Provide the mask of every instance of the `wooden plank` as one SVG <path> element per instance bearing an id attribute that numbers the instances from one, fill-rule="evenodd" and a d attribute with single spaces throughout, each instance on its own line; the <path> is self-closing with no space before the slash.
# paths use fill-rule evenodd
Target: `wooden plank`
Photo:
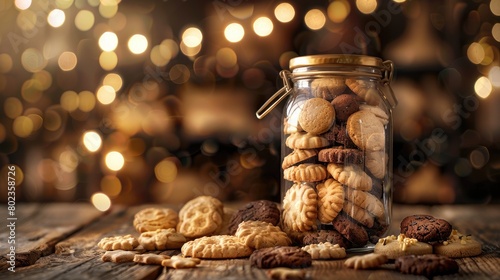
<path id="1" fill-rule="evenodd" d="M 89 204 L 77 203 L 55 203 L 53 204 L 43 204 L 29 209 L 26 218 L 22 212 L 17 212 L 15 216 L 19 219 L 15 222 L 15 235 L 16 267 L 26 266 L 32 264 L 41 257 L 52 253 L 56 243 L 80 229 L 103 214 Z M 2 242 L 0 245 L 0 268 L 8 267 L 6 254 L 10 251 L 8 242 Z M 2 231 L 0 234 L 0 240 L 6 240 L 9 233 L 7 227 L 2 227 Z"/>

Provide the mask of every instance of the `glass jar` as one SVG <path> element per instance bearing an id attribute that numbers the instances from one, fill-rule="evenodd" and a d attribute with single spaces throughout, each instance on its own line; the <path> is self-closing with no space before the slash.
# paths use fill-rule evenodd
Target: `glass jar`
<path id="1" fill-rule="evenodd" d="M 284 86 L 257 111 L 257 117 L 262 118 L 288 96 L 288 100 L 283 110 L 282 127 L 281 169 L 282 227 L 301 245 L 313 242 L 328 241 L 338 243 L 347 249 L 369 248 L 385 235 L 391 220 L 392 192 L 392 109 L 398 104 L 389 84 L 392 78 L 393 64 L 375 57 L 356 55 L 312 55 L 290 59 L 290 71 L 284 70 L 280 72 Z"/>

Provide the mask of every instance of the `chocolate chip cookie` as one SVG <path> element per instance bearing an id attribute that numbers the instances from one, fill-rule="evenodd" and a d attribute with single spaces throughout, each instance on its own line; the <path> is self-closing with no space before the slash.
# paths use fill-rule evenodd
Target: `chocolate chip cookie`
<path id="1" fill-rule="evenodd" d="M 369 237 L 364 227 L 360 225 L 356 222 L 348 217 L 344 212 L 340 212 L 338 216 L 334 219 L 332 223 L 334 228 L 344 237 L 348 240 L 353 243 L 354 246 L 365 246 L 369 239 Z"/>
<path id="2" fill-rule="evenodd" d="M 338 231 L 334 230 L 317 230 L 319 231 L 305 232 L 302 241 L 303 245 L 308 245 L 328 242 L 333 244 L 337 244 L 341 247 L 345 248 L 349 248 L 352 246 L 350 241 L 343 237 Z"/>
<path id="3" fill-rule="evenodd" d="M 250 261 L 252 265 L 263 269 L 279 267 L 300 268 L 308 267 L 312 265 L 312 259 L 310 254 L 298 247 L 288 246 L 275 246 L 277 247 L 272 247 L 256 250 L 252 253 L 250 257 Z"/>
<path id="4" fill-rule="evenodd" d="M 234 235 L 237 230 L 239 224 L 244 221 L 261 221 L 270 223 L 274 225 L 278 225 L 280 220 L 280 211 L 276 203 L 268 200 L 259 200 L 257 201 L 253 201 L 248 203 L 241 208 L 232 216 L 229 227 L 229 234 Z"/>
<path id="5" fill-rule="evenodd" d="M 402 273 L 407 274 L 422 275 L 431 278 L 438 275 L 441 275 L 457 273 L 459 269 L 458 263 L 454 260 L 447 257 L 433 254 L 428 254 L 424 255 L 413 255 L 400 257 L 396 259 L 395 264 L 395 268 Z"/>
<path id="6" fill-rule="evenodd" d="M 442 240 L 447 240 L 450 235 L 452 230 L 452 226 L 445 220 L 436 218 L 430 215 L 413 215 L 407 217 L 403 219 L 400 226 L 401 232 L 408 237 L 417 239 L 418 241 L 425 242 L 434 242 Z"/>

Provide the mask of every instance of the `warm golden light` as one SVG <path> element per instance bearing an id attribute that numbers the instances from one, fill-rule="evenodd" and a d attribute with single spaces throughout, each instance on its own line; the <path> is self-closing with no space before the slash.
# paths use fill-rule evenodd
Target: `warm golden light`
<path id="1" fill-rule="evenodd" d="M 492 91 L 492 85 L 488 78 L 483 76 L 479 78 L 478 78 L 474 86 L 474 89 L 477 95 L 483 99 L 488 97 Z"/>
<path id="2" fill-rule="evenodd" d="M 118 62 L 118 57 L 114 51 L 110 51 L 112 52 L 102 52 L 100 56 L 99 57 L 99 63 L 102 69 L 109 71 L 114 69 L 116 66 Z"/>
<path id="3" fill-rule="evenodd" d="M 77 109 L 78 109 L 79 103 L 79 97 L 77 93 L 73 91 L 66 91 L 61 95 L 60 100 L 61 107 L 67 111 L 71 112 Z"/>
<path id="4" fill-rule="evenodd" d="M 263 37 L 270 35 L 273 29 L 273 24 L 271 20 L 267 17 L 261 17 L 257 19 L 256 19 L 253 24 L 253 28 L 255 33 L 260 36 Z"/>
<path id="5" fill-rule="evenodd" d="M 328 5 L 327 12 L 328 17 L 332 22 L 336 23 L 340 23 L 344 21 L 349 14 L 350 12 L 350 5 L 348 1 L 344 0 L 335 0 Z"/>
<path id="6" fill-rule="evenodd" d="M 489 72 L 488 76 L 489 80 L 494 87 L 500 87 L 500 67 L 498 66 L 493 66 L 489 71 Z"/>
<path id="7" fill-rule="evenodd" d="M 144 52 L 147 48 L 148 46 L 148 42 L 147 38 L 143 35 L 139 34 L 132 35 L 128 42 L 128 47 L 131 52 L 135 54 L 140 54 Z"/>
<path id="8" fill-rule="evenodd" d="M 103 80 L 103 85 L 107 85 L 112 86 L 115 91 L 119 91 L 121 88 L 123 84 L 123 81 L 120 75 L 115 73 L 110 73 L 106 75 Z"/>
<path id="9" fill-rule="evenodd" d="M 14 119 L 21 115 L 23 111 L 23 107 L 22 103 L 18 98 L 14 97 L 9 97 L 5 100 L 4 105 L 4 112 L 7 117 L 11 119 Z"/>
<path id="10" fill-rule="evenodd" d="M 70 8 L 74 1 L 72 0 L 56 0 L 55 3 L 58 8 L 62 9 L 66 9 Z"/>
<path id="11" fill-rule="evenodd" d="M 59 56 L 58 60 L 58 64 L 62 71 L 70 71 L 74 69 L 76 67 L 77 63 L 77 56 L 72 52 L 64 52 Z"/>
<path id="12" fill-rule="evenodd" d="M 216 54 L 216 58 L 217 64 L 225 68 L 229 68 L 234 67 L 237 63 L 237 56 L 235 52 L 230 48 L 223 48 L 219 50 L 218 50 Z"/>
<path id="13" fill-rule="evenodd" d="M 173 181 L 176 178 L 177 174 L 177 168 L 176 164 L 171 161 L 167 159 L 160 161 L 154 168 L 155 175 L 158 181 L 165 183 L 169 183 Z"/>
<path id="14" fill-rule="evenodd" d="M 37 49 L 33 48 L 28 48 L 22 53 L 21 58 L 21 63 L 25 70 L 29 72 L 37 72 L 42 70 L 47 65 L 47 61 L 44 57 L 42 53 L 42 52 Z"/>
<path id="15" fill-rule="evenodd" d="M 111 197 L 115 197 L 119 195 L 122 189 L 121 181 L 115 176 L 111 175 L 107 175 L 102 178 L 100 182 L 100 185 L 102 192 Z"/>
<path id="16" fill-rule="evenodd" d="M 95 106 L 96 103 L 96 99 L 93 93 L 89 91 L 83 91 L 78 94 L 79 98 L 79 109 L 83 112 L 89 112 L 93 110 Z"/>
<path id="17" fill-rule="evenodd" d="M 235 43 L 241 41 L 243 38 L 245 33 L 244 29 L 241 24 L 235 23 L 231 23 L 225 28 L 224 33 L 226 39 L 230 42 Z"/>
<path id="18" fill-rule="evenodd" d="M 118 4 L 116 3 L 112 3 L 112 1 L 101 1 L 101 2 L 99 6 L 99 12 L 101 16 L 108 19 L 113 17 L 117 14 L 118 10 Z"/>
<path id="19" fill-rule="evenodd" d="M 29 8 L 31 6 L 32 2 L 31 0 L 15 0 L 14 5 L 15 3 L 16 8 L 18 8 L 20 10 L 25 10 Z"/>
<path id="20" fill-rule="evenodd" d="M 182 41 L 187 47 L 192 48 L 199 46 L 201 44 L 203 37 L 201 30 L 195 27 L 190 27 L 185 30 L 182 34 Z"/>
<path id="21" fill-rule="evenodd" d="M 304 18 L 304 21 L 307 27 L 312 30 L 316 30 L 320 29 L 324 26 L 326 22 L 326 18 L 324 14 L 321 10 L 317 9 L 310 9 L 306 14 Z"/>
<path id="22" fill-rule="evenodd" d="M 91 200 L 92 203 L 97 210 L 104 212 L 110 209 L 111 205 L 111 201 L 109 197 L 106 194 L 102 193 L 96 193 L 92 195 Z"/>
<path id="23" fill-rule="evenodd" d="M 110 170 L 117 171 L 121 170 L 123 167 L 125 162 L 122 154 L 116 151 L 112 151 L 112 152 L 107 153 L 105 157 L 105 163 L 106 165 Z"/>
<path id="24" fill-rule="evenodd" d="M 83 134 L 83 143 L 86 149 L 91 152 L 95 152 L 99 150 L 101 148 L 102 142 L 101 136 L 96 132 L 94 131 L 88 131 Z"/>
<path id="25" fill-rule="evenodd" d="M 495 23 L 492 28 L 492 35 L 494 39 L 498 42 L 500 42 L 500 23 Z"/>
<path id="26" fill-rule="evenodd" d="M 13 63 L 11 56 L 9 54 L 3 53 L 4 54 L 0 54 L 0 73 L 7 73 L 12 69 Z"/>
<path id="27" fill-rule="evenodd" d="M 116 93 L 113 87 L 108 85 L 102 85 L 98 90 L 96 95 L 97 99 L 101 104 L 106 105 L 110 104 L 114 101 L 116 97 Z"/>
<path id="28" fill-rule="evenodd" d="M 358 9 L 361 13 L 367 14 L 371 14 L 372 13 L 376 10 L 377 6 L 377 1 L 375 0 L 356 0 L 356 5 Z"/>
<path id="29" fill-rule="evenodd" d="M 94 14 L 90 11 L 86 10 L 80 10 L 77 14 L 74 21 L 76 27 L 81 31 L 87 31 L 91 29 L 93 27 L 95 20 Z"/>
<path id="30" fill-rule="evenodd" d="M 55 28 L 59 27 L 63 25 L 65 21 L 65 12 L 59 9 L 54 9 L 49 13 L 47 17 L 47 21 L 49 24 L 50 25 Z"/>
<path id="31" fill-rule="evenodd" d="M 490 3 L 490 9 L 492 13 L 496 16 L 500 16 L 500 0 L 491 0 Z"/>
<path id="32" fill-rule="evenodd" d="M 467 52 L 467 56 L 471 62 L 475 64 L 479 64 L 484 60 L 485 56 L 485 52 L 481 44 L 474 42 L 468 47 Z"/>
<path id="33" fill-rule="evenodd" d="M 16 118 L 15 118 L 13 123 L 12 126 L 13 133 L 17 136 L 23 138 L 30 136 L 33 131 L 34 127 L 33 123 L 31 119 L 25 116 L 20 116 Z"/>
<path id="34" fill-rule="evenodd" d="M 117 48 L 118 44 L 118 38 L 116 34 L 108 31 L 109 32 L 104 32 L 100 37 L 98 43 L 101 49 L 106 52 L 110 52 L 115 50 Z"/>
<path id="35" fill-rule="evenodd" d="M 281 3 L 277 5 L 274 11 L 274 14 L 277 20 L 284 23 L 290 22 L 295 16 L 295 10 L 291 4 L 284 2 L 286 3 Z"/>

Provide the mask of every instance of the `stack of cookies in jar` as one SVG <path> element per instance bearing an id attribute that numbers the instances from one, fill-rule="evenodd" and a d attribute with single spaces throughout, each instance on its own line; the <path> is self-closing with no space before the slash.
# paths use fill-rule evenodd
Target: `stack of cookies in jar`
<path id="1" fill-rule="evenodd" d="M 374 80 L 345 77 L 331 77 L 297 81 L 295 94 L 289 101 L 285 115 L 283 129 L 286 138 L 283 148 L 282 166 L 285 183 L 283 202 L 282 227 L 300 243 L 305 236 L 323 236 L 330 241 L 345 244 L 347 248 L 365 246 L 370 242 L 375 243 L 387 230 L 390 212 L 390 189 L 388 175 L 388 141 L 386 137 L 389 115 L 385 105 L 377 90 L 378 84 Z"/>

